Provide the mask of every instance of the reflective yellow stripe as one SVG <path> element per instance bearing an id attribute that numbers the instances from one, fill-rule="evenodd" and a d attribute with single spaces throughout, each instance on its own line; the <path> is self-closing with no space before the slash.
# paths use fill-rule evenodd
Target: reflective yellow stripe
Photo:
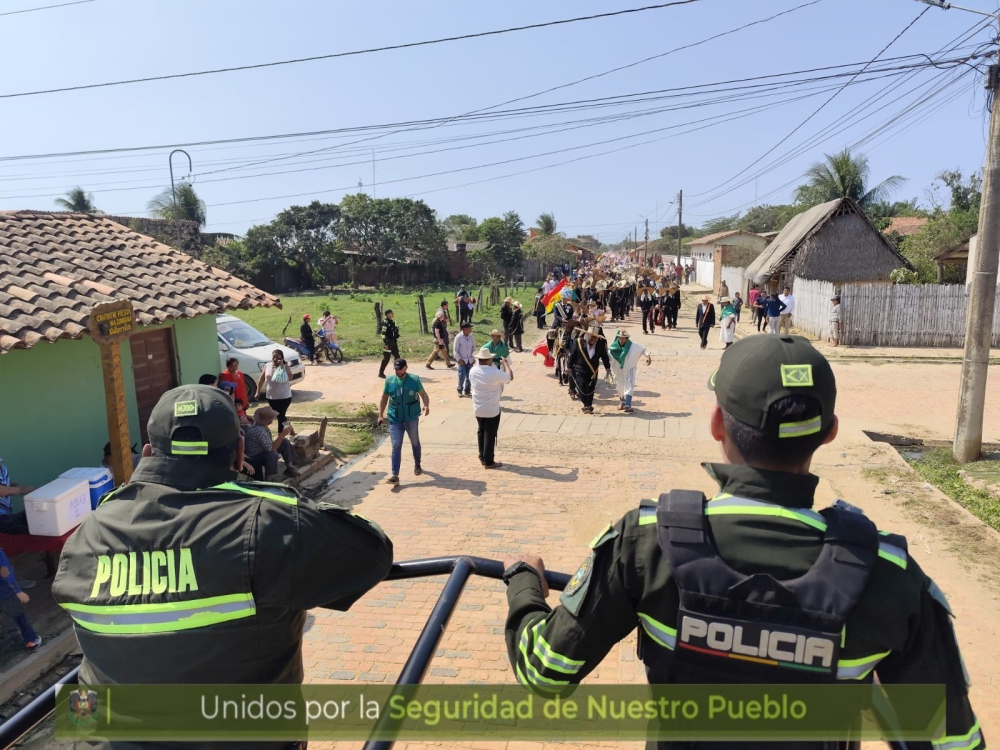
<path id="1" fill-rule="evenodd" d="M 260 497 L 291 505 L 297 505 L 297 497 L 293 496 L 285 496 L 254 489 L 232 482 L 228 482 L 216 486 L 212 489 L 235 491 L 252 496 Z"/>
<path id="2" fill-rule="evenodd" d="M 593 548 L 602 540 L 605 535 L 613 526 L 609 523 L 589 544 L 590 547 Z"/>
<path id="3" fill-rule="evenodd" d="M 638 615 L 644 631 L 658 644 L 668 649 L 673 650 L 676 645 L 676 629 L 668 626 L 643 613 L 639 612 Z"/>
<path id="4" fill-rule="evenodd" d="M 255 615 L 256 609 L 252 594 L 233 594 L 194 600 L 128 605 L 97 605 L 63 604 L 77 625 L 91 631 L 109 634 L 142 634 L 171 632 L 203 627 Z"/>
<path id="5" fill-rule="evenodd" d="M 938 740 L 932 741 L 933 750 L 970 750 L 983 742 L 980 725 L 977 720 L 968 733 L 961 735 L 946 736 Z"/>
<path id="6" fill-rule="evenodd" d="M 705 515 L 726 515 L 731 514 L 762 515 L 778 517 L 796 520 L 824 532 L 827 526 L 821 515 L 812 511 L 804 510 L 798 510 L 770 503 L 740 498 L 730 498 L 730 499 L 710 501 L 705 507 Z"/>
<path id="7" fill-rule="evenodd" d="M 885 542 L 880 542 L 878 555 L 879 557 L 895 564 L 905 570 L 907 567 L 907 555 L 906 551 L 899 547 Z"/>
<path id="8" fill-rule="evenodd" d="M 657 507 L 643 506 L 639 510 L 638 525 L 644 525 L 655 524 L 657 519 Z"/>
<path id="9" fill-rule="evenodd" d="M 532 633 L 535 639 L 533 653 L 543 664 L 547 668 L 570 675 L 577 674 L 585 663 L 581 660 L 575 660 L 555 652 L 540 633 L 538 629 L 545 621 L 541 620 L 532 627 Z"/>
<path id="10" fill-rule="evenodd" d="M 876 654 L 851 660 L 843 659 L 837 661 L 837 679 L 853 679 L 858 680 L 863 679 L 876 667 L 879 662 L 892 652 L 888 651 Z"/>
<path id="11" fill-rule="evenodd" d="M 570 685 L 569 681 L 554 680 L 546 677 L 539 672 L 530 662 L 528 647 L 529 637 L 529 630 L 533 630 L 526 627 L 522 632 L 522 636 L 520 640 L 519 647 L 526 674 L 520 675 L 526 677 L 525 684 L 546 688 L 547 685 L 560 686 Z"/>
<path id="12" fill-rule="evenodd" d="M 208 442 L 189 442 L 171 441 L 171 453 L 174 455 L 208 455 Z"/>
<path id="13" fill-rule="evenodd" d="M 799 422 L 779 423 L 778 438 L 786 438 L 812 435 L 820 432 L 822 428 L 822 418 L 819 416 Z"/>

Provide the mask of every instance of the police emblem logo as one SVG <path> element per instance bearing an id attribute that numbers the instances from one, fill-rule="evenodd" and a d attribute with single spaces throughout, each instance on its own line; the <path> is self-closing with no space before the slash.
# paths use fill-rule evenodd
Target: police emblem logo
<path id="1" fill-rule="evenodd" d="M 98 703 L 98 694 L 94 691 L 83 687 L 70 692 L 68 708 L 71 722 L 79 726 L 89 726 L 97 723 L 96 714 Z"/>
<path id="2" fill-rule="evenodd" d="M 781 364 L 781 371 L 782 383 L 784 387 L 810 387 L 814 385 L 812 367 L 810 364 L 793 365 Z"/>
<path id="3" fill-rule="evenodd" d="M 183 417 L 196 416 L 198 413 L 198 406 L 196 401 L 186 401 L 182 402 L 176 402 L 174 406 L 174 417 Z"/>
<path id="4" fill-rule="evenodd" d="M 571 595 L 580 589 L 583 584 L 587 581 L 591 572 L 593 563 L 593 554 L 590 554 L 583 562 L 580 567 L 571 578 L 563 592 L 567 595 Z"/>

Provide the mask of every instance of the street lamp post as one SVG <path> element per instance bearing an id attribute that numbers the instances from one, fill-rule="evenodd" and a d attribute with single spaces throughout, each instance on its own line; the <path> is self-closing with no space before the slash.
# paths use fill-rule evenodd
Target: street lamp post
<path id="1" fill-rule="evenodd" d="M 953 450 L 954 459 L 962 464 L 979 459 L 981 453 L 986 385 L 992 336 L 998 267 L 1000 259 L 1000 110 L 1000 68 L 994 63 L 988 69 L 986 87 L 992 94 L 991 126 L 985 162 L 979 223 L 978 246 L 973 265 L 966 271 L 970 277 L 966 331 Z M 946 10 L 957 9 L 1000 20 L 997 14 L 956 5 L 944 0 L 917 0 L 926 4 Z"/>

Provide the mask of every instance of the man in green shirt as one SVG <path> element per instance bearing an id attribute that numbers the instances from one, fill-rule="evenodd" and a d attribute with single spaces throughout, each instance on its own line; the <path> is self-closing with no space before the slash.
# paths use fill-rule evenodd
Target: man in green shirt
<path id="1" fill-rule="evenodd" d="M 503 334 L 499 330 L 495 329 L 490 333 L 491 340 L 487 347 L 493 354 L 493 366 L 502 370 L 501 360 L 508 358 L 510 353 L 509 348 L 501 339 Z"/>
<path id="2" fill-rule="evenodd" d="M 392 453 L 391 462 L 392 473 L 387 482 L 391 484 L 398 484 L 403 436 L 404 432 L 409 436 L 414 460 L 414 475 L 421 475 L 421 447 L 419 439 L 418 423 L 421 412 L 420 402 L 423 403 L 423 416 L 429 415 L 429 398 L 418 376 L 407 373 L 407 363 L 405 359 L 397 358 L 394 363 L 395 374 L 385 379 L 379 410 L 378 425 L 384 424 L 387 406 Z"/>

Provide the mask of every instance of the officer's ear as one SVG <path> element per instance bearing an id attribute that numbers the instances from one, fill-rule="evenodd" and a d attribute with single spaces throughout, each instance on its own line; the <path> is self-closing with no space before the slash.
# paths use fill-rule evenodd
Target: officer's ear
<path id="1" fill-rule="evenodd" d="M 710 418 L 710 432 L 714 441 L 721 443 L 726 439 L 726 435 L 722 410 L 717 404 L 713 409 Z"/>
<path id="2" fill-rule="evenodd" d="M 822 445 L 826 445 L 832 443 L 837 437 L 839 429 L 839 418 L 835 415 L 828 435 L 824 439 Z"/>
<path id="3" fill-rule="evenodd" d="M 142 447 L 141 456 L 144 458 L 148 458 L 153 456 L 151 445 L 147 443 Z"/>

